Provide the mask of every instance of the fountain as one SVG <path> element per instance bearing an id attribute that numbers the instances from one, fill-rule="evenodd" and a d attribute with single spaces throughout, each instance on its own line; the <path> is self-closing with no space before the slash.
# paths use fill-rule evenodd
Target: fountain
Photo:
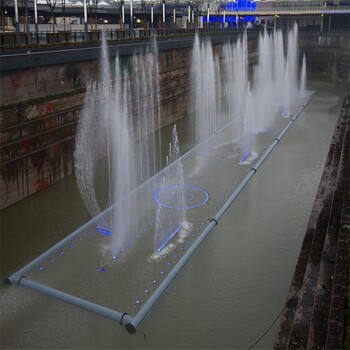
<path id="1" fill-rule="evenodd" d="M 155 191 L 153 196 L 158 205 L 156 213 L 155 248 L 155 254 L 151 255 L 151 259 L 158 259 L 164 255 L 166 255 L 175 247 L 173 236 L 177 235 L 177 240 L 181 243 L 191 229 L 191 224 L 186 219 L 186 211 L 189 207 L 186 198 L 186 194 L 188 186 L 185 186 L 182 162 L 180 158 L 180 154 L 178 137 L 176 129 L 176 125 L 174 125 L 172 137 L 172 141 L 169 145 L 169 154 L 166 160 L 166 166 L 163 173 L 160 188 Z"/>
<path id="2" fill-rule="evenodd" d="M 98 171 L 102 171 L 100 158 L 105 157 L 104 170 L 106 174 L 105 180 L 108 185 L 108 195 L 104 194 L 108 199 L 104 207 L 109 207 L 116 202 L 120 204 L 114 205 L 109 218 L 100 225 L 110 230 L 113 240 L 109 251 L 104 246 L 104 251 L 110 258 L 116 256 L 123 248 L 128 238 L 128 232 L 140 230 L 133 217 L 142 215 L 143 205 L 134 196 L 136 187 L 157 172 L 159 154 L 155 130 L 159 130 L 159 98 L 157 54 L 156 46 L 152 45 L 153 50 L 147 52 L 143 55 L 134 55 L 131 62 L 121 62 L 117 55 L 113 66 L 110 62 L 105 41 L 103 41 L 100 69 L 101 75 L 100 81 L 91 83 L 87 86 L 86 100 L 83 112 L 79 123 L 75 157 L 75 165 L 77 176 L 77 182 L 83 199 L 92 217 L 98 215 L 101 211 L 97 196 L 98 190 L 94 182 Z M 134 114 L 134 121 L 129 117 Z"/>
<path id="3" fill-rule="evenodd" d="M 84 202 L 93 217 L 90 221 L 10 277 L 7 281 L 29 287 L 125 324 L 128 332 L 134 332 L 207 236 L 213 229 L 306 106 L 312 94 L 306 90 L 304 98 L 296 98 L 297 88 L 297 27 L 288 33 L 288 54 L 284 56 L 282 32 L 276 30 L 270 34 L 265 31 L 259 38 L 259 61 L 251 75 L 248 70 L 247 33 L 234 43 L 224 45 L 221 52 L 214 50 L 209 40 L 201 42 L 197 36 L 194 41 L 191 75 L 194 94 L 192 115 L 196 120 L 196 146 L 181 156 L 177 132 L 174 126 L 165 168 L 161 170 L 161 141 L 157 131 L 160 127 L 158 57 L 155 43 L 144 54 L 136 54 L 131 58 L 118 57 L 112 62 L 105 41 L 101 51 L 101 80 L 88 84 L 85 104 L 79 124 L 75 156 L 77 180 Z M 288 119 L 280 118 L 281 111 L 288 112 Z M 283 111 L 281 101 L 289 106 Z"/>

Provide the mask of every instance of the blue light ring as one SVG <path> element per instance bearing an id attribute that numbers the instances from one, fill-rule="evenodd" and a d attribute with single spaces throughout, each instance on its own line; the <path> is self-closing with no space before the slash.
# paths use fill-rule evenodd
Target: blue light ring
<path id="1" fill-rule="evenodd" d="M 173 184 L 175 185 L 170 185 L 163 187 L 158 188 L 154 193 L 153 196 L 154 199 L 157 204 L 164 207 L 169 209 L 188 210 L 194 209 L 202 206 L 206 203 L 207 203 L 210 197 L 208 192 L 202 188 L 198 186 L 190 184 L 184 184 L 183 186 L 178 184 Z M 205 196 L 204 200 L 198 204 L 189 206 L 185 206 L 184 208 L 179 206 L 173 206 L 168 204 L 161 201 L 158 197 L 160 193 L 168 190 L 181 188 L 182 187 L 187 188 L 194 189 L 198 191 Z"/>
<path id="2" fill-rule="evenodd" d="M 160 205 L 166 207 L 170 209 L 192 209 L 197 208 L 205 204 L 209 199 L 209 193 L 203 189 L 195 185 L 187 184 L 184 185 L 185 188 L 190 188 L 195 189 L 201 192 L 206 197 L 204 201 L 197 205 L 189 206 L 187 206 L 184 208 L 176 206 L 171 206 L 165 203 L 164 203 L 158 199 L 158 194 L 165 190 L 171 189 L 174 188 L 179 188 L 182 186 L 177 184 L 178 185 L 170 185 L 163 188 L 160 188 L 154 192 L 154 200 Z"/>

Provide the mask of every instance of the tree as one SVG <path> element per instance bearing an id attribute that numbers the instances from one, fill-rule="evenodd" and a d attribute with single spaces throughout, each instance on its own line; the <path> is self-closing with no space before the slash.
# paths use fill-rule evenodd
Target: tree
<path id="1" fill-rule="evenodd" d="M 53 28 L 53 32 L 55 32 L 55 18 L 54 13 L 56 5 L 58 0 L 46 0 L 46 2 L 51 12 L 51 16 Z"/>

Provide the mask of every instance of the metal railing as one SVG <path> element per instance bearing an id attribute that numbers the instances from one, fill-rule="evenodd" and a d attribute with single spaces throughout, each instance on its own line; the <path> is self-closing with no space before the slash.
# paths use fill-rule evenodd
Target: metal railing
<path id="1" fill-rule="evenodd" d="M 53 33 L 54 32 L 4 33 L 0 33 L 0 45 L 2 49 L 25 48 L 42 48 L 52 46 L 66 46 L 78 44 L 86 44 L 101 41 L 104 34 L 106 39 L 114 41 L 150 39 L 154 36 L 159 38 L 170 37 L 193 36 L 197 31 L 201 34 L 220 33 L 225 33 L 240 30 L 237 28 L 230 28 L 208 27 L 206 28 L 201 28 L 179 29 L 174 28 L 166 29 L 144 29 L 122 30 L 84 31 L 69 31 Z"/>

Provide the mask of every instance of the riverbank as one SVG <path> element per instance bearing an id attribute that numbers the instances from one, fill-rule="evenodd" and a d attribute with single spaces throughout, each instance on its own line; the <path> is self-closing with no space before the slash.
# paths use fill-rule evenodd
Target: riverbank
<path id="1" fill-rule="evenodd" d="M 346 320 L 346 297 L 349 280 L 350 203 L 349 186 L 349 151 L 350 83 L 348 86 L 332 140 L 320 183 L 294 273 L 274 346 L 275 349 L 322 349 L 341 349 L 345 338 Z"/>

